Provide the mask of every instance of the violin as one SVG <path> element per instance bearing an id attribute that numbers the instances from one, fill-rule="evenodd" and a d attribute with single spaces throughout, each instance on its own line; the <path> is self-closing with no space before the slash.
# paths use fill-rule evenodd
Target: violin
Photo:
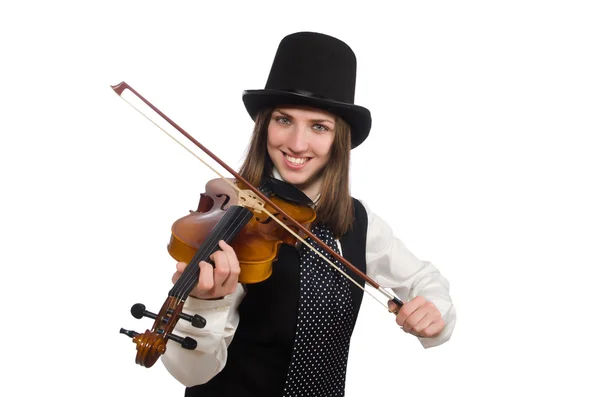
<path id="1" fill-rule="evenodd" d="M 158 315 L 146 311 L 144 304 L 135 304 L 130 311 L 135 318 L 149 317 L 155 319 L 152 329 L 142 334 L 121 328 L 121 332 L 131 337 L 137 346 L 136 363 L 150 368 L 166 350 L 166 341 L 171 340 L 180 343 L 183 348 L 194 350 L 198 343 L 191 337 L 182 338 L 171 333 L 178 319 L 188 320 L 194 327 L 203 328 L 207 322 L 199 315 L 192 316 L 182 312 L 183 304 L 197 283 L 200 273 L 199 262 L 206 261 L 213 265 L 210 255 L 219 249 L 218 242 L 223 239 L 235 250 L 240 266 L 239 282 L 244 284 L 257 283 L 265 280 L 272 274 L 272 263 L 276 258 L 281 243 L 295 244 L 296 240 L 276 222 L 248 204 L 247 196 L 238 196 L 233 188 L 222 180 L 216 179 L 208 182 L 199 202 L 198 209 L 174 222 L 171 229 L 171 238 L 167 248 L 170 255 L 178 261 L 188 263 L 182 275 L 173 286 Z M 286 195 L 282 198 L 275 196 L 273 192 L 274 181 L 269 181 L 261 187 L 263 193 L 272 195 L 271 199 L 297 221 L 307 227 L 316 217 L 316 212 L 307 204 L 311 200 L 304 195 L 302 202 L 292 202 L 291 195 Z M 286 215 L 276 214 L 280 221 L 289 226 L 294 227 Z M 288 192 L 297 189 L 290 185 L 286 187 Z M 295 196 L 304 194 L 298 191 Z"/>
<path id="2" fill-rule="evenodd" d="M 197 211 L 179 219 L 172 226 L 171 238 L 167 248 L 170 255 L 178 261 L 188 263 L 188 267 L 192 264 L 196 264 L 201 260 L 208 260 L 204 258 L 218 250 L 218 241 L 222 239 L 232 246 L 238 259 L 240 267 L 239 282 L 243 284 L 257 283 L 265 280 L 272 274 L 272 264 L 276 257 L 281 243 L 295 245 L 296 241 L 293 236 L 263 213 L 253 212 L 252 216 L 239 232 L 221 230 L 221 228 L 230 228 L 233 222 L 224 223 L 220 221 L 226 213 L 240 211 L 234 206 L 239 206 L 236 193 L 228 184 L 218 178 L 208 182 L 200 200 Z M 283 182 L 271 179 L 261 186 L 260 190 L 270 196 L 271 200 L 275 203 L 294 219 L 307 228 L 316 217 L 316 212 L 309 205 L 311 200 L 294 187 Z M 267 204 L 267 209 L 289 227 L 298 229 L 289 220 L 286 215 L 279 214 Z M 293 199 L 291 194 L 275 195 L 273 186 L 283 187 L 301 199 Z M 240 222 L 245 222 L 245 215 L 240 213 Z M 214 228 L 219 221 L 219 228 Z M 200 248 L 207 251 L 201 253 Z M 193 275 L 195 281 L 198 275 Z M 198 256 L 203 257 L 198 261 Z"/>
<path id="3" fill-rule="evenodd" d="M 271 178 L 259 188 L 253 186 L 137 92 L 125 82 L 110 87 L 123 99 L 136 108 L 121 96 L 126 88 L 235 177 L 235 181 L 231 181 L 220 174 L 202 159 L 190 152 L 222 178 L 208 182 L 199 202 L 197 211 L 191 211 L 190 215 L 180 218 L 173 224 L 168 249 L 170 255 L 177 260 L 188 263 L 183 273 L 174 285 L 158 314 L 148 312 L 143 304 L 134 304 L 130 313 L 137 318 L 148 317 L 155 320 L 152 329 L 142 334 L 121 328 L 120 332 L 132 338 L 137 348 L 136 363 L 150 368 L 166 350 L 167 341 L 171 340 L 180 344 L 182 348 L 194 350 L 198 343 L 190 337 L 183 338 L 171 333 L 179 319 L 189 321 L 194 327 L 203 328 L 207 321 L 199 315 L 194 316 L 181 312 L 185 301 L 198 282 L 200 261 L 206 261 L 214 265 L 209 256 L 219 249 L 218 242 L 222 239 L 233 247 L 240 263 L 239 283 L 255 283 L 263 281 L 269 277 L 281 243 L 294 244 L 303 243 L 360 288 L 372 295 L 351 277 L 305 240 L 309 237 L 340 263 L 353 272 L 399 307 L 403 305 L 402 301 L 384 289 L 311 233 L 308 228 L 316 216 L 311 200 L 290 184 Z M 163 129 L 170 136 L 187 150 L 180 142 Z"/>

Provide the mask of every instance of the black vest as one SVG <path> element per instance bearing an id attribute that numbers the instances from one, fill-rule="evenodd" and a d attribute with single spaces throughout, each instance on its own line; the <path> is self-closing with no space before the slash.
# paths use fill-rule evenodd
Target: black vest
<path id="1" fill-rule="evenodd" d="M 227 363 L 221 372 L 205 384 L 186 388 L 185 397 L 224 397 L 228 396 L 241 397 L 281 397 L 283 392 L 294 343 L 300 287 L 299 282 L 299 254 L 295 247 L 282 244 L 270 278 L 260 283 L 246 285 L 247 292 L 239 307 L 240 322 L 229 348 Z M 351 230 L 340 239 L 343 257 L 364 273 L 366 272 L 366 237 L 368 221 L 366 211 L 360 202 L 354 198 L 355 220 Z M 352 283 L 353 322 L 356 321 L 364 292 Z M 364 281 L 349 271 L 355 280 L 364 287 Z"/>

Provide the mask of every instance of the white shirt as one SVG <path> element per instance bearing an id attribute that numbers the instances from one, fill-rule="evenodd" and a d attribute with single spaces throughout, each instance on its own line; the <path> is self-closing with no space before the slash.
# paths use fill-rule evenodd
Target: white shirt
<path id="1" fill-rule="evenodd" d="M 368 224 L 366 244 L 366 274 L 383 288 L 391 288 L 403 302 L 407 302 L 419 295 L 434 303 L 441 313 L 446 325 L 442 332 L 433 338 L 418 338 L 424 348 L 436 346 L 448 341 L 455 326 L 456 316 L 455 309 L 449 294 L 449 283 L 431 263 L 421 261 L 410 252 L 400 240 L 395 237 L 389 225 L 381 218 L 375 214 L 364 204 L 368 217 Z M 188 336 L 194 338 L 198 343 L 197 348 L 192 351 L 181 348 L 177 343 L 168 342 L 166 351 L 161 357 L 163 363 L 172 376 L 186 386 L 191 386 L 206 383 L 225 366 L 227 358 L 227 348 L 234 336 L 239 320 L 237 308 L 246 294 L 242 285 L 238 283 L 238 288 L 234 293 L 219 300 L 202 300 L 190 297 L 185 302 L 183 312 L 193 314 L 199 314 L 206 319 L 207 325 L 202 329 L 195 328 L 187 321 L 178 321 L 174 333 L 183 337 Z"/>

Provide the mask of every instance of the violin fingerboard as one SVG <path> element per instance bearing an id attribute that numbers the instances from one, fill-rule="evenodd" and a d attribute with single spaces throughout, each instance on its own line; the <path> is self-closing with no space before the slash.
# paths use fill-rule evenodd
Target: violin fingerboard
<path id="1" fill-rule="evenodd" d="M 198 264 L 202 261 L 206 261 L 213 264 L 209 257 L 215 252 L 219 250 L 218 241 L 223 240 L 229 244 L 245 226 L 253 216 L 253 212 L 246 208 L 241 206 L 231 206 L 225 213 L 206 238 L 180 277 L 169 292 L 169 296 L 174 296 L 184 301 L 197 284 L 200 271 Z"/>

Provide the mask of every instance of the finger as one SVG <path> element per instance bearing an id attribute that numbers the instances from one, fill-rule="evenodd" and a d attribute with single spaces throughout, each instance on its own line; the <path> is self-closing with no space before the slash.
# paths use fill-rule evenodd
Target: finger
<path id="1" fill-rule="evenodd" d="M 419 336 L 422 337 L 434 337 L 438 335 L 443 329 L 445 327 L 445 323 L 443 319 L 440 318 L 438 321 L 434 321 L 425 328 L 419 332 Z"/>
<path id="2" fill-rule="evenodd" d="M 420 330 L 422 330 L 431 323 L 431 319 L 427 319 L 427 310 L 422 306 L 421 306 L 407 317 L 404 323 L 403 327 L 403 331 L 417 335 Z M 419 325 L 422 320 L 424 324 L 421 324 L 421 328 L 417 330 L 414 329 Z"/>
<path id="3" fill-rule="evenodd" d="M 239 261 L 235 252 L 232 247 L 228 245 L 225 241 L 221 240 L 218 244 L 228 258 L 229 268 L 229 274 L 227 278 L 223 284 L 223 288 L 229 293 L 233 293 L 237 287 L 240 272 L 241 272 Z"/>
<path id="4" fill-rule="evenodd" d="M 174 273 L 172 277 L 172 282 L 174 285 L 181 276 L 181 273 L 178 271 Z"/>
<path id="5" fill-rule="evenodd" d="M 199 276 L 197 288 L 200 292 L 205 293 L 213 289 L 215 284 L 214 285 L 213 267 L 209 263 L 205 261 L 201 261 L 199 264 L 200 270 L 200 274 Z"/>
<path id="6" fill-rule="evenodd" d="M 217 288 L 221 288 L 226 281 L 230 274 L 230 269 L 229 258 L 227 254 L 223 251 L 217 251 L 211 255 L 211 258 L 215 264 L 214 271 L 213 269 L 214 277 L 214 283 Z"/>
<path id="7" fill-rule="evenodd" d="M 423 298 L 419 296 L 407 302 L 402 306 L 398 312 L 396 317 L 396 321 L 399 326 L 404 327 L 407 318 L 423 304 L 427 301 Z"/>
<path id="8" fill-rule="evenodd" d="M 235 252 L 233 248 L 223 240 L 220 240 L 218 243 L 219 247 L 225 252 L 230 253 L 235 255 Z"/>
<path id="9" fill-rule="evenodd" d="M 434 320 L 430 313 L 425 313 L 425 316 L 422 317 L 420 321 L 413 325 L 409 332 L 414 335 L 424 337 L 425 335 L 425 331 L 432 323 L 433 325 Z M 411 320 L 409 317 L 408 321 L 410 322 Z"/>
<path id="10" fill-rule="evenodd" d="M 187 263 L 183 262 L 177 262 L 176 264 L 176 268 L 178 273 L 182 273 L 187 266 Z"/>
<path id="11" fill-rule="evenodd" d="M 221 240 L 219 242 L 219 246 L 222 250 L 222 252 L 226 255 L 229 265 L 230 269 L 235 270 L 236 267 L 239 267 L 239 264 L 237 256 L 233 248 L 226 243 L 225 241 Z"/>
<path id="12" fill-rule="evenodd" d="M 183 262 L 177 262 L 176 265 L 176 271 L 173 275 L 172 278 L 172 282 L 174 285 L 181 276 L 184 270 L 187 265 L 187 263 Z"/>
<path id="13" fill-rule="evenodd" d="M 395 304 L 393 300 L 389 300 L 387 304 L 388 306 L 388 310 L 392 313 L 396 314 L 397 315 L 400 308 L 397 304 Z"/>

